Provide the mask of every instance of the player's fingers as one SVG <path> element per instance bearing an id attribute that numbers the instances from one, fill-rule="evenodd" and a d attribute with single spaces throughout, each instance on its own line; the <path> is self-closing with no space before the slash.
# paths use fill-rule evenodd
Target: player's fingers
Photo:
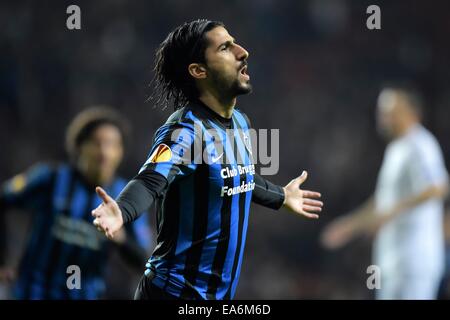
<path id="1" fill-rule="evenodd" d="M 91 211 L 91 215 L 96 218 L 101 216 L 103 211 L 102 208 L 106 205 L 103 203 L 102 202 L 99 206 Z"/>
<path id="2" fill-rule="evenodd" d="M 313 219 L 318 219 L 319 217 L 319 215 L 317 214 L 310 213 L 306 212 L 302 212 L 302 215 L 308 218 Z"/>
<path id="3" fill-rule="evenodd" d="M 107 227 L 105 234 L 108 239 L 112 240 L 114 237 L 113 235 Z"/>
<path id="4" fill-rule="evenodd" d="M 309 212 L 321 212 L 322 210 L 322 208 L 318 206 L 303 205 L 303 210 Z"/>
<path id="5" fill-rule="evenodd" d="M 308 177 L 308 173 L 305 171 L 303 171 L 301 175 L 298 177 L 294 179 L 294 182 L 300 186 L 307 178 Z"/>
<path id="6" fill-rule="evenodd" d="M 320 198 L 321 196 L 322 195 L 318 192 L 311 191 L 307 190 L 303 190 L 303 197 L 306 198 Z"/>
<path id="7" fill-rule="evenodd" d="M 97 219 L 94 219 L 93 224 L 98 229 L 101 231 L 103 231 L 101 227 L 101 225 L 99 219 L 95 218 Z"/>
<path id="8" fill-rule="evenodd" d="M 100 216 L 99 211 L 96 209 L 95 209 L 91 211 L 91 215 L 96 218 Z"/>
<path id="9" fill-rule="evenodd" d="M 96 186 L 96 192 L 98 195 L 103 201 L 103 202 L 107 204 L 108 203 L 112 202 L 113 200 L 106 192 L 104 189 L 98 186 L 97 188 Z"/>
<path id="10" fill-rule="evenodd" d="M 321 207 L 323 207 L 323 202 L 318 200 L 316 200 L 305 198 L 303 201 L 304 204 L 309 205 Z"/>

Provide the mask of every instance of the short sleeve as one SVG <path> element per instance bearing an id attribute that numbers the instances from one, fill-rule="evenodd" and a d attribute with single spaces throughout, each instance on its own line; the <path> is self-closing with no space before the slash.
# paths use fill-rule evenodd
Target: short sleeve
<path id="1" fill-rule="evenodd" d="M 410 179 L 415 187 L 416 191 L 422 191 L 430 187 L 442 185 L 448 182 L 448 173 L 446 169 L 442 152 L 436 140 L 428 141 L 414 144 L 411 153 L 411 155 L 408 160 L 408 174 Z"/>
<path id="2" fill-rule="evenodd" d="M 175 124 L 166 124 L 157 130 L 153 142 L 149 156 L 139 172 L 146 170 L 153 170 L 166 178 L 170 184 L 177 177 L 189 175 L 196 169 L 195 146 L 202 141 L 197 138 L 195 134 L 200 131 L 195 129 L 193 124 L 181 124 L 177 123 Z"/>

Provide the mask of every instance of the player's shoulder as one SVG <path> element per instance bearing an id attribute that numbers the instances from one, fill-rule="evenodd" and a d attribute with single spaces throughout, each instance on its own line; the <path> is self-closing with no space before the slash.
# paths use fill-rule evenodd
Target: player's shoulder
<path id="1" fill-rule="evenodd" d="M 188 105 L 189 106 L 182 107 L 176 110 L 170 115 L 165 123 L 166 126 L 189 126 L 193 125 L 197 118 L 194 114 L 194 110 Z"/>
<path id="2" fill-rule="evenodd" d="M 422 147 L 427 148 L 432 147 L 436 147 L 440 146 L 436 138 L 428 129 L 421 125 L 419 125 L 412 129 L 411 135 L 410 133 L 407 137 L 407 141 L 416 147 Z"/>
<path id="3" fill-rule="evenodd" d="M 191 110 L 187 107 L 183 107 L 176 110 L 170 115 L 166 121 L 157 131 L 157 135 L 162 134 L 166 134 L 169 132 L 180 129 L 184 129 L 188 131 L 193 131 L 196 119 L 193 115 Z"/>
<path id="4" fill-rule="evenodd" d="M 66 166 L 66 164 L 57 162 L 53 162 L 47 161 L 49 162 L 38 162 L 30 166 L 27 170 L 27 175 L 32 176 L 44 178 L 45 177 L 49 177 L 54 175 L 60 170 L 64 167 Z"/>
<path id="5" fill-rule="evenodd" d="M 439 157 L 442 152 L 440 145 L 436 137 L 426 128 L 420 125 L 414 129 L 414 133 L 408 136 L 408 142 L 415 157 L 421 156 L 426 157 Z"/>
<path id="6" fill-rule="evenodd" d="M 155 133 L 153 137 L 153 143 L 159 143 L 171 141 L 180 137 L 181 136 L 194 136 L 195 128 L 195 120 L 190 114 L 188 108 L 184 107 L 176 110 L 169 116 L 165 123 L 158 128 Z"/>
<path id="7" fill-rule="evenodd" d="M 19 186 L 27 187 L 25 186 L 44 185 L 50 183 L 58 170 L 59 164 L 51 162 L 38 162 L 28 167 L 24 172 L 20 173 L 15 176 L 9 181 L 12 185 Z"/>

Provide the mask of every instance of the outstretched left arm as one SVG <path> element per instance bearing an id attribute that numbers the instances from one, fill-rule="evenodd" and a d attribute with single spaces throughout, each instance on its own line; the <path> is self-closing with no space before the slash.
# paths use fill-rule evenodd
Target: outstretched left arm
<path id="1" fill-rule="evenodd" d="M 307 178 L 307 172 L 303 171 L 302 175 L 294 179 L 284 187 L 278 186 L 265 179 L 258 175 L 255 175 L 255 184 L 256 184 L 252 200 L 254 202 L 273 209 L 277 209 L 284 207 L 293 212 L 309 218 L 316 219 L 318 218 L 323 206 L 323 202 L 318 200 L 322 195 L 318 192 L 300 189 L 300 187 Z"/>

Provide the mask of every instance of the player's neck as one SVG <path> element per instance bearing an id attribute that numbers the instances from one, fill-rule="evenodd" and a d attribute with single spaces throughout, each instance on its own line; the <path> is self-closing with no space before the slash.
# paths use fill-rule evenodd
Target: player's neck
<path id="1" fill-rule="evenodd" d="M 231 119 L 233 112 L 236 102 L 236 97 L 230 98 L 220 98 L 208 92 L 202 94 L 198 99 L 205 104 L 205 105 L 224 118 Z"/>
<path id="2" fill-rule="evenodd" d="M 403 125 L 399 127 L 398 131 L 397 138 L 400 138 L 406 135 L 414 128 L 420 123 L 416 121 L 410 121 L 403 124 Z"/>

